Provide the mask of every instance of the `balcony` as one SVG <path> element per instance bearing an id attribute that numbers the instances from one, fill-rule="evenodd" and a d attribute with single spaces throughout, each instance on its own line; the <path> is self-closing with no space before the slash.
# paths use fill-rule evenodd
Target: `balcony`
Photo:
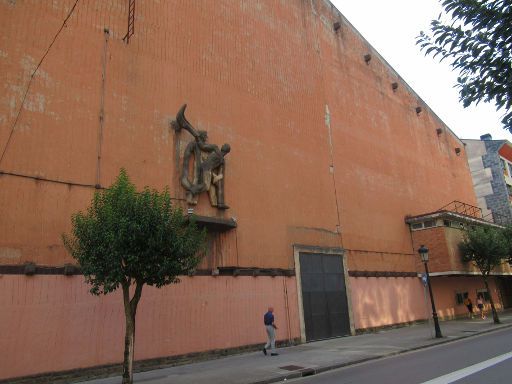
<path id="1" fill-rule="evenodd" d="M 422 245 L 426 245 L 430 250 L 430 261 L 429 266 L 432 272 L 433 276 L 468 275 L 475 275 L 479 274 L 478 270 L 471 264 L 462 262 L 461 256 L 457 245 L 462 241 L 465 229 L 472 226 L 481 225 L 500 227 L 501 226 L 481 216 L 483 211 L 479 208 L 459 201 L 454 201 L 449 204 L 433 212 L 414 216 L 406 216 L 405 221 L 410 227 L 412 240 L 414 249 L 418 249 Z M 418 260 L 417 270 L 421 272 L 421 266 Z"/>

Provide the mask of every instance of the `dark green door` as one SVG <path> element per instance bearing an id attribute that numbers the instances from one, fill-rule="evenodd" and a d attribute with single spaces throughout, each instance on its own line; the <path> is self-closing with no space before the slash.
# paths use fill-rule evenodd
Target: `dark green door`
<path id="1" fill-rule="evenodd" d="M 342 257 L 338 255 L 303 253 L 299 254 L 304 317 L 306 336 L 306 340 L 310 341 L 348 335 L 350 334 L 350 326 L 343 263 Z"/>

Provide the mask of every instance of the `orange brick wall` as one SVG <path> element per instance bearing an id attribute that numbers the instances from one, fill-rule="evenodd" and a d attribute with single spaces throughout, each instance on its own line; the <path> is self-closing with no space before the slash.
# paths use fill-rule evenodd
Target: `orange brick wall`
<path id="1" fill-rule="evenodd" d="M 460 199 L 471 204 L 476 203 L 463 146 L 400 78 L 348 24 L 344 23 L 336 35 L 332 33 L 332 22 L 338 18 L 326 1 L 317 1 L 321 14 L 326 15 L 327 22 L 321 25 L 319 37 L 325 89 L 325 100 L 329 108 L 334 152 L 333 157 L 343 239 L 343 246 L 349 249 L 393 253 L 410 254 L 412 250 L 409 232 L 402 218 L 408 214 L 413 215 L 436 210 L 455 199 Z M 462 148 L 461 156 L 455 156 L 454 147 Z M 371 55 L 370 63 L 366 64 L 363 57 L 367 54 Z M 393 82 L 398 82 L 398 89 L 394 92 L 391 86 Z M 424 109 L 418 116 L 415 111 L 418 105 Z M 443 134 L 437 135 L 436 128 L 443 128 Z"/>
<path id="2" fill-rule="evenodd" d="M 3 276 L 0 280 L 0 303 L 3 309 L 0 313 L 0 345 L 3 352 L 0 361 L 0 380 L 12 377 L 123 362 L 124 312 L 121 292 L 99 297 L 90 295 L 82 276 L 33 276 L 27 284 L 20 284 L 18 276 Z M 289 304 L 297 301 L 296 280 L 290 277 L 259 277 L 184 277 L 181 284 L 161 288 L 145 287 L 137 313 L 137 326 L 135 350 L 135 358 L 139 360 L 218 349 L 226 349 L 265 342 L 265 330 L 262 324 L 262 317 L 270 302 L 275 308 L 276 323 L 279 328 L 276 339 L 285 341 L 300 337 L 300 332 L 297 307 Z M 227 313 L 233 324 L 226 332 Z"/>
<path id="3" fill-rule="evenodd" d="M 80 1 L 34 78 L 0 169 L 5 172 L 91 185 L 96 183 L 100 108 L 103 100 L 104 114 L 100 185 L 108 186 L 123 166 L 138 186 L 169 187 L 180 205 L 184 192 L 176 180 L 176 155 L 191 138 L 185 131 L 176 136 L 168 124 L 182 103 L 188 102 L 187 117 L 197 128 L 207 130 L 212 144 L 230 143 L 233 151 L 227 156 L 226 201 L 232 208 L 223 214 L 210 207 L 204 194 L 200 199 L 197 213 L 236 218 L 239 226 L 222 240 L 226 248 L 216 259 L 216 264 L 292 268 L 292 243 L 326 246 L 343 246 L 362 261 L 352 261 L 353 265 L 371 265 L 373 269 L 386 268 L 407 269 L 412 248 L 404 216 L 434 210 L 455 199 L 476 204 L 462 144 L 327 1 L 166 1 L 140 0 L 137 4 L 135 33 L 127 46 L 122 40 L 126 30 L 127 0 Z M 1 175 L 0 264 L 31 262 L 60 265 L 69 260 L 60 240 L 61 233 L 69 230 L 69 215 L 89 204 L 94 188 L 76 187 Z M 5 90 L 0 97 L 0 144 L 5 145 L 30 76 L 74 1 L 46 1 L 0 2 L 0 82 Z M 331 24 L 341 19 L 342 28 L 335 33 Z M 362 57 L 369 53 L 373 57 L 367 65 Z M 455 156 L 454 147 L 462 147 L 461 156 Z M 400 84 L 396 92 L 391 89 L 392 81 Z M 419 105 L 424 109 L 418 116 L 414 109 Z M 106 39 L 104 27 L 111 32 Z"/>
<path id="4" fill-rule="evenodd" d="M 429 313 L 425 311 L 425 306 L 423 300 L 423 288 L 420 279 L 415 277 L 381 278 L 370 277 L 368 278 L 363 277 L 361 278 L 351 278 L 350 283 L 352 294 L 352 303 L 354 314 L 354 325 L 356 329 L 362 329 L 409 322 L 426 319 Z"/>
<path id="5" fill-rule="evenodd" d="M 436 227 L 428 229 L 412 231 L 412 236 L 414 247 L 417 250 L 421 245 L 425 245 L 429 250 L 429 260 L 428 267 L 430 272 L 448 272 L 452 271 L 473 273 L 478 274 L 480 273 L 477 267 L 471 263 L 463 263 L 461 257 L 458 245 L 463 239 L 463 230 L 455 228 L 445 227 Z M 510 274 L 512 271 L 508 263 L 504 263 L 492 272 Z M 416 253 L 415 262 L 416 260 L 416 267 L 419 272 L 425 270 L 417 253 Z"/>
<path id="6" fill-rule="evenodd" d="M 416 262 L 417 254 L 413 253 L 397 253 L 377 252 L 373 252 L 357 250 L 347 250 L 348 266 L 349 270 L 368 271 L 385 271 L 408 272 L 416 271 Z"/>
<path id="7" fill-rule="evenodd" d="M 348 269 L 412 271 L 416 265 L 415 246 L 403 217 L 433 211 L 455 200 L 477 205 L 463 145 L 329 2 L 324 0 L 253 1 L 231 0 L 137 0 L 134 34 L 127 45 L 122 39 L 127 29 L 127 0 L 81 0 L 31 82 L 24 105 L 20 105 L 32 75 L 75 0 L 38 1 L 0 1 L 0 150 L 8 143 L 0 170 L 0 264 L 20 264 L 29 261 L 44 265 L 60 265 L 72 261 L 62 246 L 61 233 L 69 231 L 71 214 L 88 206 L 97 183 L 108 187 L 123 166 L 138 187 L 169 188 L 176 204 L 185 207 L 183 190 L 177 181 L 180 165 L 177 160 L 191 138 L 187 132 L 175 133 L 169 125 L 182 103 L 188 103 L 187 118 L 196 128 L 207 131 L 212 144 L 230 143 L 232 150 L 226 158 L 225 180 L 227 211 L 219 212 L 201 195 L 196 214 L 236 219 L 239 227 L 218 237 L 204 267 L 228 266 L 294 268 L 293 244 L 345 248 Z M 232 276 L 213 281 L 212 277 L 144 294 L 140 336 L 155 330 L 165 332 L 166 344 L 137 342 L 138 359 L 257 342 L 261 335 L 251 325 L 263 306 L 274 303 L 281 319 L 285 305 L 281 290 L 289 290 L 290 335 L 297 335 L 298 304 L 296 291 L 269 277 L 237 281 Z M 11 375 L 37 373 L 44 369 L 70 369 L 78 366 L 61 353 L 50 368 L 43 359 L 29 364 L 22 357 L 60 354 L 59 349 L 48 352 L 48 340 L 55 340 L 61 324 L 79 329 L 82 319 L 92 319 L 89 338 L 97 341 L 96 349 L 81 349 L 80 367 L 120 360 L 119 302 L 109 297 L 96 304 L 77 277 L 39 276 L 2 278 L 6 287 L 1 293 L 13 310 L 1 319 L 0 329 L 9 329 L 24 323 L 30 336 L 13 349 L 16 341 L 8 332 L 1 338 L 3 350 L 15 350 L 8 362 Z M 193 324 L 187 313 L 173 313 L 174 305 L 188 306 L 204 318 L 218 318 L 218 309 L 205 309 L 193 292 L 207 290 L 208 302 L 232 311 L 227 296 L 237 292 L 233 317 L 238 327 L 227 341 L 223 339 L 225 325 L 212 325 L 213 338 L 196 337 L 193 345 L 186 345 L 195 328 L 180 331 L 166 327 L 173 318 Z M 40 303 L 60 296 L 65 289 L 75 293 L 76 304 L 56 315 L 52 306 Z M 83 342 L 68 329 L 60 347 L 67 351 Z M 388 312 L 387 321 L 417 318 L 416 307 L 408 313 L 402 304 L 400 317 Z M 361 324 L 380 323 L 375 317 L 368 323 L 363 312 L 373 304 L 365 301 L 354 316 Z M 418 296 L 417 283 L 412 278 L 401 288 L 415 287 L 409 297 Z M 106 332 L 117 340 L 104 346 L 102 339 Z M 333 22 L 341 20 L 341 28 L 335 33 Z M 179 336 L 179 350 L 170 342 Z M 157 312 L 160 304 L 165 302 L 164 313 Z M 363 58 L 368 53 L 372 57 L 368 65 Z M 394 92 L 390 85 L 396 81 L 399 86 Z"/>
<path id="8" fill-rule="evenodd" d="M 454 259 L 453 249 L 448 247 L 446 232 L 446 227 L 436 227 L 428 229 L 411 232 L 415 251 L 422 245 L 426 245 L 429 250 L 429 261 L 428 265 L 430 272 L 462 270 L 462 266 L 460 261 Z M 416 252 L 417 258 L 416 256 L 417 267 L 420 272 L 424 269 L 419 256 Z M 458 263 L 455 268 L 454 263 Z"/>

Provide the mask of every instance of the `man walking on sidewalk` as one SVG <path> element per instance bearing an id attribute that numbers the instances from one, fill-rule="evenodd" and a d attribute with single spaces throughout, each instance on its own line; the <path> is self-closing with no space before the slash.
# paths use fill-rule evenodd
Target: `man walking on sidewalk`
<path id="1" fill-rule="evenodd" d="M 267 335 L 268 340 L 263 349 L 263 353 L 267 356 L 267 348 L 271 348 L 271 356 L 277 356 L 278 354 L 275 349 L 275 331 L 277 327 L 274 322 L 273 307 L 269 307 L 267 312 L 264 316 L 264 324 L 266 329 Z"/>

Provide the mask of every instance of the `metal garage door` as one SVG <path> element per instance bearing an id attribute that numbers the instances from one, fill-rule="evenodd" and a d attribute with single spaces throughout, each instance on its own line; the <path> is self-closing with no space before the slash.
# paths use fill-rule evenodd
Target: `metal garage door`
<path id="1" fill-rule="evenodd" d="M 299 255 L 304 317 L 306 336 L 307 341 L 317 340 L 346 335 L 350 335 L 350 326 L 342 256 L 337 255 L 301 253 Z"/>

